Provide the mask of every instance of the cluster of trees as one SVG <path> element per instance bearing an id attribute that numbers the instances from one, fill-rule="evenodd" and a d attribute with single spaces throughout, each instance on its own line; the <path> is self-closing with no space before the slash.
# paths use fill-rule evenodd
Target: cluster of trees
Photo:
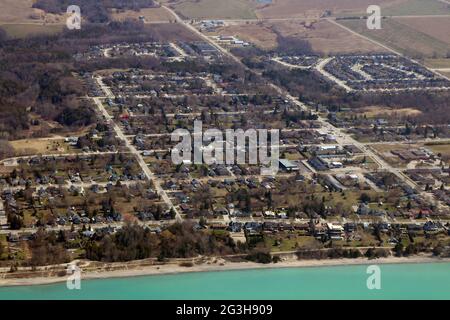
<path id="1" fill-rule="evenodd" d="M 29 114 L 33 113 L 43 120 L 59 121 L 62 125 L 85 125 L 93 122 L 93 112 L 85 100 L 76 99 L 86 94 L 82 83 L 73 77 L 71 73 L 72 69 L 65 55 L 57 50 L 50 54 L 42 46 L 45 42 L 28 42 L 19 44 L 15 41 L 3 42 L 1 48 L 3 52 L 0 70 L 0 139 L 6 140 L 20 138 L 23 131 L 29 129 L 32 124 Z"/>
<path id="2" fill-rule="evenodd" d="M 3 159 L 11 157 L 14 155 L 14 150 L 7 140 L 0 140 L 0 160 Z"/>
<path id="3" fill-rule="evenodd" d="M 197 255 L 223 255 L 243 252 L 247 249 L 245 245 L 237 244 L 226 234 L 222 233 L 213 233 L 195 229 L 195 225 L 191 222 L 182 222 L 184 223 L 171 225 L 170 227 L 159 234 L 152 233 L 147 229 L 135 224 L 130 224 L 126 225 L 116 233 L 112 235 L 107 235 L 100 239 L 94 239 L 89 242 L 86 247 L 86 258 L 93 260 L 110 262 L 119 261 L 128 261 L 153 257 L 157 257 L 161 260 L 168 258 L 186 258 L 193 257 Z"/>
<path id="4" fill-rule="evenodd" d="M 64 232 L 57 233 L 53 232 L 48 233 L 40 229 L 34 236 L 34 238 L 30 241 L 29 246 L 31 253 L 31 258 L 29 264 L 33 266 L 37 266 L 55 264 L 65 263 L 70 262 L 70 256 L 67 251 L 65 247 L 66 238 Z"/>
<path id="5" fill-rule="evenodd" d="M 74 72 L 82 73 L 104 68 L 127 68 L 131 67 L 162 68 L 161 64 L 154 58 L 127 57 L 115 59 L 100 59 L 89 61 L 77 61 L 74 57 L 75 53 L 87 51 L 89 47 L 95 44 L 112 43 L 127 41 L 154 41 L 163 40 L 166 35 L 157 28 L 147 26 L 140 22 L 126 21 L 97 25 L 93 24 L 84 26 L 81 30 L 74 31 L 66 30 L 59 34 L 35 37 L 17 40 L 9 40 L 1 36 L 4 32 L 0 32 L 0 53 L 2 57 L 0 67 L 0 140 L 10 140 L 22 138 L 26 138 L 26 131 L 30 129 L 32 125 L 41 124 L 48 120 L 60 122 L 63 126 L 81 126 L 91 124 L 94 120 L 94 111 L 88 100 L 79 98 L 85 96 L 87 92 L 82 82 L 73 76 Z M 177 33 L 178 24 L 168 25 L 168 32 Z M 31 112 L 39 117 L 32 117 L 39 120 L 31 121 Z M 33 135 L 38 131 L 33 130 Z"/>
<path id="6" fill-rule="evenodd" d="M 114 132 L 107 132 L 102 135 L 100 139 L 91 137 L 90 135 L 80 136 L 77 142 L 77 147 L 81 149 L 85 148 L 89 148 L 90 150 L 97 151 L 101 151 L 105 149 L 106 147 L 111 146 L 119 146 L 121 143 L 121 141 L 117 139 L 113 133 Z M 100 132 L 104 132 L 102 131 L 97 129 Z M 99 127 L 98 125 L 97 128 Z"/>
<path id="7" fill-rule="evenodd" d="M 405 246 L 400 242 L 398 243 L 397 243 L 394 249 L 394 252 L 397 257 L 407 257 L 411 255 L 415 255 L 420 253 L 422 252 L 426 252 L 432 250 L 429 244 L 419 242 L 415 243 L 410 243 L 406 246 Z"/>
<path id="8" fill-rule="evenodd" d="M 226 203 L 235 203 L 236 208 L 244 212 L 260 212 L 266 210 L 273 210 L 281 207 L 286 208 L 288 216 L 293 217 L 297 213 L 302 212 L 306 213 L 306 217 L 316 218 L 319 215 L 325 218 L 329 215 L 335 215 L 344 216 L 349 210 L 345 203 L 339 202 L 330 208 L 327 204 L 328 199 L 322 196 L 316 196 L 314 188 L 304 183 L 299 183 L 295 181 L 296 177 L 282 181 L 279 192 L 268 191 L 262 187 L 250 189 L 246 188 L 242 188 L 234 189 L 226 195 Z M 295 203 L 287 203 L 283 194 L 295 194 L 299 200 Z M 208 197 L 207 193 L 203 192 L 195 198 L 205 202 L 204 198 Z"/>
<path id="9" fill-rule="evenodd" d="M 278 45 L 275 52 L 282 55 L 309 55 L 314 53 L 312 48 L 309 42 L 305 40 L 298 38 L 294 36 L 284 36 L 280 33 L 277 33 L 277 41 Z"/>
<path id="10" fill-rule="evenodd" d="M 446 258 L 450 257 L 450 252 L 449 248 L 444 246 L 442 243 L 438 243 L 433 249 L 432 251 L 434 256 L 442 257 Z"/>
<path id="11" fill-rule="evenodd" d="M 156 3 L 152 0 L 135 0 L 131 1 L 127 0 L 38 0 L 33 4 L 33 8 L 41 9 L 49 13 L 58 14 L 65 13 L 69 5 L 77 5 L 80 7 L 82 14 L 89 22 L 98 23 L 104 23 L 110 20 L 108 9 L 112 8 L 137 10 L 144 8 L 154 7 Z"/>
<path id="12" fill-rule="evenodd" d="M 450 114 L 448 110 L 450 98 L 450 92 L 444 91 L 425 91 L 386 93 L 353 93 L 349 94 L 337 86 L 327 81 L 322 77 L 313 71 L 295 69 L 291 70 L 275 67 L 267 64 L 263 73 L 264 76 L 287 88 L 293 94 L 299 96 L 301 100 L 326 105 L 332 110 L 338 110 L 340 106 L 345 106 L 353 108 L 361 108 L 374 105 L 383 106 L 391 108 L 415 108 L 421 111 L 421 114 L 415 115 L 413 119 L 415 123 L 444 124 L 450 122 Z"/>
<path id="13" fill-rule="evenodd" d="M 95 121 L 95 115 L 91 109 L 79 108 L 74 108 L 67 106 L 61 112 L 57 117 L 57 121 L 62 124 L 68 126 L 87 126 Z"/>
<path id="14" fill-rule="evenodd" d="M 0 52 L 3 60 L 0 66 L 0 140 L 9 140 L 27 137 L 25 132 L 38 122 L 42 124 L 47 120 L 58 121 L 65 126 L 77 126 L 90 124 L 94 119 L 92 108 L 87 100 L 77 99 L 87 94 L 82 82 L 73 77 L 73 72 L 84 73 L 99 69 L 116 68 L 147 68 L 180 72 L 189 72 L 198 70 L 209 71 L 209 65 L 205 63 L 181 63 L 175 66 L 163 65 L 156 59 L 150 57 L 146 58 L 134 57 L 123 57 L 115 59 L 98 59 L 87 61 L 77 61 L 74 57 L 75 53 L 86 52 L 90 46 L 108 43 L 119 43 L 125 41 L 136 42 L 165 40 L 175 34 L 181 38 L 189 38 L 189 33 L 175 23 L 160 28 L 146 25 L 137 21 L 127 21 L 123 22 L 111 22 L 107 24 L 87 24 L 80 30 L 75 31 L 67 30 L 58 35 L 33 37 L 19 40 L 7 40 L 4 31 L 0 29 Z M 30 112 L 39 116 L 38 121 L 30 119 Z M 112 4 L 119 7 L 122 2 Z M 33 134 L 37 134 L 37 130 L 32 130 Z M 140 5 L 144 2 L 134 2 Z M 46 1 L 38 2 L 42 5 Z M 229 71 L 224 66 L 223 70 Z"/>
<path id="15" fill-rule="evenodd" d="M 363 254 L 360 249 L 346 248 L 330 248 L 332 249 L 314 250 L 309 249 L 307 250 L 299 250 L 295 253 L 298 259 L 333 259 L 348 258 L 353 259 L 362 257 L 366 257 L 369 259 L 374 259 L 384 257 L 388 257 L 390 254 L 390 250 L 381 248 L 370 248 Z"/>
<path id="16" fill-rule="evenodd" d="M 306 249 L 301 249 L 296 252 L 296 255 L 299 260 L 310 259 L 328 259 L 351 258 L 359 258 L 363 256 L 360 250 L 356 249 L 336 248 L 332 248 L 330 249 L 322 249 L 324 250 L 316 249 L 312 249 L 304 250 Z"/>
<path id="17" fill-rule="evenodd" d="M 10 226 L 10 229 L 15 230 L 19 230 L 24 227 L 24 222 L 23 215 L 18 213 L 9 213 L 7 216 L 7 220 Z"/>
<path id="18" fill-rule="evenodd" d="M 388 257 L 390 255 L 390 251 L 389 249 L 377 248 L 370 248 L 365 252 L 364 256 L 368 258 L 369 259 L 375 259 L 384 257 Z"/>
<path id="19" fill-rule="evenodd" d="M 240 56 L 242 60 L 248 67 L 262 71 L 263 76 L 288 89 L 292 94 L 297 96 L 304 101 L 325 105 L 332 111 L 337 111 L 342 106 L 360 108 L 376 105 L 392 108 L 415 108 L 423 112 L 412 117 L 416 123 L 443 124 L 450 122 L 450 114 L 448 110 L 450 98 L 450 92 L 444 91 L 416 91 L 412 92 L 402 91 L 393 93 L 389 92 L 383 93 L 376 92 L 370 93 L 348 93 L 337 85 L 328 81 L 315 71 L 295 69 L 289 69 L 277 66 L 264 57 L 269 54 L 304 55 L 316 55 L 311 48 L 310 44 L 306 41 L 292 37 L 285 37 L 281 34 L 277 34 L 278 47 L 270 53 L 254 47 L 242 49 L 234 49 L 234 53 Z"/>
<path id="20" fill-rule="evenodd" d="M 286 122 L 286 126 L 289 127 L 291 123 L 298 123 L 303 120 L 317 120 L 318 118 L 317 114 L 312 114 L 312 112 L 307 112 L 303 110 L 301 111 L 296 111 L 290 112 L 286 110 L 285 110 L 282 117 L 285 122 Z"/>
<path id="21" fill-rule="evenodd" d="M 259 263 L 267 264 L 272 262 L 276 262 L 279 260 L 271 255 L 269 250 L 265 249 L 255 249 L 250 252 L 250 253 L 246 255 L 245 259 L 251 261 Z"/>
<path id="22" fill-rule="evenodd" d="M 351 102 L 350 96 L 343 90 L 336 86 L 334 86 L 319 75 L 307 70 L 294 69 L 290 70 L 280 68 L 272 67 L 269 64 L 263 73 L 264 76 L 269 78 L 273 81 L 286 88 L 292 93 L 298 96 L 303 100 L 308 101 L 312 101 L 330 106 L 337 106 L 342 103 L 346 104 Z"/>

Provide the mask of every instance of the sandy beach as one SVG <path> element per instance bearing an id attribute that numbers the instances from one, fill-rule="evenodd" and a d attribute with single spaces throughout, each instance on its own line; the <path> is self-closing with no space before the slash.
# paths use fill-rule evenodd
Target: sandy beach
<path id="1" fill-rule="evenodd" d="M 219 258 L 213 260 L 206 263 L 199 264 L 195 264 L 191 267 L 182 266 L 178 263 L 173 262 L 162 265 L 146 266 L 130 266 L 126 264 L 119 264 L 123 269 L 111 271 L 90 271 L 82 272 L 81 280 L 114 278 L 156 275 L 174 274 L 192 272 L 202 272 L 225 271 L 252 269 L 277 268 L 319 267 L 334 266 L 359 265 L 394 264 L 403 263 L 450 263 L 450 258 L 438 258 L 421 255 L 409 257 L 391 257 L 374 259 L 370 260 L 366 258 L 350 259 L 303 260 L 291 259 L 286 259 L 278 263 L 262 264 L 251 262 L 232 262 Z M 4 279 L 1 274 L 0 286 L 40 285 L 61 282 L 66 282 L 67 276 L 57 277 L 39 277 L 17 278 L 10 278 Z"/>

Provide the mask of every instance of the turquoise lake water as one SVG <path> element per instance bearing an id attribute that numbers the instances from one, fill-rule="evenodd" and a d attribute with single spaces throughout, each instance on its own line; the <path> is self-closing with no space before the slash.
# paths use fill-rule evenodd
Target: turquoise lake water
<path id="1" fill-rule="evenodd" d="M 0 287 L 0 299 L 450 299 L 450 263 L 433 263 L 431 264 L 403 264 L 381 265 L 381 290 L 368 290 L 366 282 L 370 275 L 366 273 L 367 266 L 312 267 L 306 268 L 287 268 L 193 273 L 92 280 L 81 280 L 81 290 L 68 290 L 65 283 L 48 285 L 13 287 Z"/>

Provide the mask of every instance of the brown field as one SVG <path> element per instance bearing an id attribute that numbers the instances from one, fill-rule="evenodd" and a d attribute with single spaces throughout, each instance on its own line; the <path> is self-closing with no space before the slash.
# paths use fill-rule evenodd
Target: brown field
<path id="1" fill-rule="evenodd" d="M 145 27 L 152 31 L 152 36 L 156 38 L 154 40 L 166 42 L 171 41 L 197 41 L 199 40 L 198 36 L 187 29 L 181 25 L 176 23 L 157 23 L 153 24 L 146 24 Z"/>
<path id="2" fill-rule="evenodd" d="M 372 107 L 368 107 L 362 108 L 358 110 L 361 114 L 367 116 L 365 117 L 372 118 L 382 116 L 404 117 L 405 116 L 417 116 L 423 113 L 419 110 L 411 108 L 391 109 L 391 108 L 375 106 L 370 106 Z"/>
<path id="3" fill-rule="evenodd" d="M 435 154 L 437 155 L 440 154 L 444 160 L 448 163 L 450 162 L 450 144 L 437 144 L 431 145 L 426 144 L 425 147 L 430 150 Z"/>
<path id="4" fill-rule="evenodd" d="M 47 24 L 47 25 L 31 23 L 19 23 L 17 24 L 0 24 L 0 28 L 2 28 L 10 38 L 25 38 L 30 36 L 43 35 L 50 35 L 55 34 L 60 32 L 64 29 L 65 25 L 61 24 Z"/>
<path id="5" fill-rule="evenodd" d="M 434 58 L 445 57 L 450 51 L 450 44 L 442 41 L 425 33 L 412 28 L 405 24 L 406 18 L 398 19 L 391 18 L 382 20 L 382 30 L 371 30 L 367 29 L 365 20 L 338 20 L 339 23 L 363 35 L 380 42 L 393 49 L 415 58 Z M 440 30 L 438 34 L 442 34 Z"/>
<path id="6" fill-rule="evenodd" d="M 425 62 L 426 66 L 432 68 L 442 68 L 447 69 L 445 68 L 450 68 L 450 59 L 426 59 Z"/>
<path id="7" fill-rule="evenodd" d="M 256 15 L 260 18 L 285 18 L 310 17 L 319 16 L 326 10 L 331 10 L 332 15 L 340 15 L 348 13 L 355 13 L 364 12 L 369 5 L 375 4 L 373 0 L 273 0 L 273 4 L 263 6 L 263 7 L 256 10 Z M 379 0 L 375 3 L 383 8 L 403 3 L 408 0 Z"/>
<path id="8" fill-rule="evenodd" d="M 277 47 L 277 36 L 271 28 L 271 25 L 267 23 L 249 23 L 244 25 L 240 24 L 236 25 L 231 25 L 218 29 L 217 33 L 221 35 L 231 35 L 236 36 L 243 40 L 251 43 L 260 48 L 269 50 Z"/>
<path id="9" fill-rule="evenodd" d="M 116 10 L 111 15 L 114 20 L 122 21 L 128 19 L 138 19 L 140 15 L 145 17 L 146 22 L 159 21 L 165 21 L 174 20 L 173 15 L 164 8 L 144 8 L 139 11 L 129 10 L 120 11 Z"/>
<path id="10" fill-rule="evenodd" d="M 220 29 L 219 33 L 223 35 L 235 35 L 244 40 L 252 43 L 264 49 L 274 49 L 277 45 L 277 33 L 286 36 L 294 37 L 308 41 L 311 45 L 314 51 L 325 54 L 342 53 L 356 53 L 379 52 L 385 52 L 385 49 L 335 26 L 326 20 L 316 21 L 312 20 L 304 21 L 297 20 L 295 21 L 288 21 L 266 22 L 250 23 L 238 25 L 231 25 Z M 304 26 L 310 24 L 311 27 Z"/>
<path id="11" fill-rule="evenodd" d="M 394 18 L 399 22 L 413 29 L 426 34 L 445 43 L 450 44 L 450 17 L 417 17 L 413 18 Z"/>
<path id="12" fill-rule="evenodd" d="M 39 9 L 32 8 L 32 4 L 34 3 L 34 0 L 0 0 L 0 24 L 33 23 L 40 23 L 44 22 L 49 23 L 62 23 L 65 21 L 61 15 L 47 14 L 43 11 Z"/>
<path id="13" fill-rule="evenodd" d="M 444 1 L 436 0 L 408 0 L 401 3 L 394 4 L 388 7 L 383 10 L 383 15 L 388 16 L 394 16 L 417 15 L 439 15 L 450 14 L 450 8 Z"/>
<path id="14" fill-rule="evenodd" d="M 42 10 L 32 9 L 33 0 L 0 0 L 0 23 L 14 23 L 27 21 L 31 20 L 30 17 L 35 15 L 37 17 L 42 14 Z"/>
<path id="15" fill-rule="evenodd" d="M 24 38 L 30 36 L 49 34 L 53 34 L 61 31 L 64 25 L 65 20 L 63 15 L 46 14 L 44 11 L 32 8 L 33 0 L 0 0 L 0 26 L 7 34 L 11 38 Z"/>
<path id="16" fill-rule="evenodd" d="M 272 4 L 259 4 L 254 0 L 161 0 L 162 3 L 169 5 L 185 18 L 210 19 L 241 19 L 264 18 L 315 18 L 320 17 L 327 9 L 334 16 L 361 15 L 365 13 L 367 7 L 372 4 L 380 5 L 382 9 L 388 10 L 392 7 L 399 8 L 404 11 L 403 7 L 413 0 L 379 0 L 375 2 L 372 0 L 272 0 Z M 426 1 L 424 0 L 414 0 L 417 1 Z"/>
<path id="17" fill-rule="evenodd" d="M 392 153 L 392 151 L 406 151 L 419 148 L 423 146 L 422 144 L 400 144 L 402 143 L 392 144 L 388 143 L 384 144 L 371 145 L 371 148 L 375 150 L 387 163 L 396 167 L 406 167 L 409 162 L 402 159 Z"/>
<path id="18" fill-rule="evenodd" d="M 10 141 L 10 145 L 14 148 L 15 154 L 16 156 L 20 156 L 40 154 L 68 153 L 75 151 L 71 151 L 67 144 L 65 144 L 63 139 L 59 140 L 33 139 L 26 139 L 22 140 Z"/>
<path id="19" fill-rule="evenodd" d="M 331 23 L 325 20 L 320 21 L 312 24 L 311 28 L 306 28 L 297 21 L 285 21 L 274 25 L 275 29 L 283 35 L 297 37 L 308 41 L 311 45 L 314 51 L 326 54 L 343 53 L 356 53 L 379 52 L 385 52 L 385 49 L 368 41 L 361 38 L 356 35 L 352 34 L 345 30 L 337 27 Z"/>
<path id="20" fill-rule="evenodd" d="M 204 19 L 249 19 L 256 18 L 254 11 L 256 7 L 256 0 L 185 0 L 169 1 L 165 0 L 164 2 L 174 8 L 176 12 L 185 18 Z"/>

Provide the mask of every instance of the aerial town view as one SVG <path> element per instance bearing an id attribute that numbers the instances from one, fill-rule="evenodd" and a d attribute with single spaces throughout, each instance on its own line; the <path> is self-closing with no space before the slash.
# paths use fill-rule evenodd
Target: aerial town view
<path id="1" fill-rule="evenodd" d="M 450 299 L 450 0 L 0 0 L 0 300 L 71 299 L 219 300 L 381 299 Z M 215 311 L 204 309 L 179 309 L 176 314 L 204 314 Z M 253 310 L 253 314 L 268 315 L 273 311 L 271 305 Z"/>

